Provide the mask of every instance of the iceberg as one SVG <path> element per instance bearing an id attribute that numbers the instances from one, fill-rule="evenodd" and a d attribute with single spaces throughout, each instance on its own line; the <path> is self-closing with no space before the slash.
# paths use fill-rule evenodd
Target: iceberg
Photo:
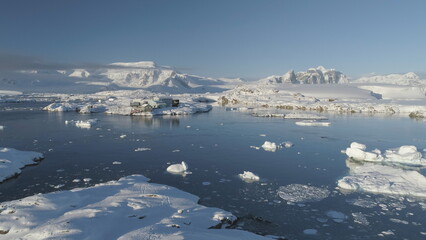
<path id="1" fill-rule="evenodd" d="M 369 162 L 378 162 L 386 164 L 394 164 L 416 166 L 426 166 L 426 159 L 423 158 L 422 153 L 418 151 L 416 147 L 411 145 L 406 145 L 396 148 L 386 150 L 384 156 L 382 156 L 381 150 L 375 149 L 371 152 L 365 151 L 367 147 L 363 144 L 355 142 L 352 142 L 349 148 L 345 150 L 346 155 L 353 160 Z"/>
<path id="2" fill-rule="evenodd" d="M 182 161 L 180 164 L 176 164 L 170 165 L 167 169 L 166 168 L 167 172 L 175 174 L 185 174 L 188 168 L 188 164 L 187 166 L 186 162 Z"/>
<path id="3" fill-rule="evenodd" d="M 263 145 L 261 147 L 266 151 L 275 152 L 277 149 L 277 144 L 273 142 L 265 141 Z"/>

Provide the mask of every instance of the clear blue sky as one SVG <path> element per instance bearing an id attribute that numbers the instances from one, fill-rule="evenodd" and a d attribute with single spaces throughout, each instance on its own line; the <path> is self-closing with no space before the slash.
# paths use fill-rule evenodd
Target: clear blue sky
<path id="1" fill-rule="evenodd" d="M 15 54 L 38 57 L 49 61 L 67 63 L 92 63 L 103 64 L 118 61 L 131 61 L 152 60 L 159 64 L 177 67 L 183 72 L 215 77 L 245 77 L 254 78 L 283 73 L 290 69 L 299 71 L 319 65 L 340 70 L 350 76 L 358 76 L 372 72 L 381 73 L 426 72 L 426 1 L 396 0 L 291 0 L 210 0 L 181 0 L 120 0 L 115 1 L 105 0 L 94 1 L 90 0 L 1 0 L 0 5 L 0 53 Z"/>

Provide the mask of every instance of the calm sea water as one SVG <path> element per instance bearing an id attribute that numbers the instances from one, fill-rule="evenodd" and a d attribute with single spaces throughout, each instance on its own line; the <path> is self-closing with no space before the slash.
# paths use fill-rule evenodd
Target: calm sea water
<path id="1" fill-rule="evenodd" d="M 46 158 L 38 165 L 25 168 L 20 176 L 0 184 L 0 201 L 6 201 L 42 193 L 88 186 L 133 174 L 142 174 L 150 178 L 152 182 L 170 185 L 199 196 L 201 204 L 222 208 L 251 221 L 242 222 L 240 227 L 265 234 L 280 235 L 293 239 L 383 239 L 379 235 L 384 231 L 393 232 L 386 239 L 426 239 L 426 201 L 421 199 L 360 193 L 342 194 L 336 188 L 336 181 L 347 174 L 346 157 L 340 151 L 348 146 L 353 141 L 364 143 L 371 149 L 378 148 L 382 150 L 403 145 L 415 145 L 421 150 L 426 147 L 426 122 L 416 121 L 406 118 L 387 116 L 345 115 L 326 115 L 333 124 L 329 127 L 304 127 L 295 125 L 295 121 L 275 118 L 257 118 L 246 113 L 228 111 L 224 108 L 214 108 L 211 112 L 189 116 L 155 117 L 151 118 L 107 115 L 103 114 L 82 115 L 77 113 L 51 113 L 39 110 L 45 103 L 16 103 L 0 105 L 0 124 L 6 127 L 0 133 L 0 146 L 42 152 Z M 328 188 L 332 194 L 322 201 L 302 204 L 288 204 L 277 195 L 278 187 L 296 183 Z M 253 149 L 249 146 L 261 146 L 265 141 L 280 142 L 291 141 L 295 146 L 274 152 Z M 186 160 L 192 173 L 184 177 L 168 174 L 165 170 L 170 163 L 179 163 Z M 65 125 L 65 120 L 82 120 L 98 118 L 98 124 L 89 129 L 82 129 L 70 124 Z M 256 183 L 245 183 L 236 176 L 246 170 L 251 171 L 261 176 L 261 181 Z M 334 221 L 325 214 L 331 210 L 342 212 L 348 217 L 340 223 Z M 316 229 L 319 234 L 312 236 L 303 234 L 304 229 Z M 74 179 L 92 178 L 90 182 L 73 182 Z M 151 148 L 147 151 L 134 151 L 138 148 Z"/>

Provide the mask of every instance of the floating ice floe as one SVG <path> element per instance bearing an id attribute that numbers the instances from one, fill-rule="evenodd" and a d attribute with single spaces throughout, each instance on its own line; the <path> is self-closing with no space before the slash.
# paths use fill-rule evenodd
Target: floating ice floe
<path id="1" fill-rule="evenodd" d="M 89 119 L 87 120 L 76 120 L 78 121 L 72 120 L 67 120 L 66 119 L 65 124 L 74 124 L 76 127 L 88 129 L 92 127 L 93 125 L 97 124 L 99 120 L 97 119 Z"/>
<path id="2" fill-rule="evenodd" d="M 261 147 L 266 151 L 275 152 L 277 149 L 277 144 L 273 142 L 265 141 L 263 145 Z"/>
<path id="3" fill-rule="evenodd" d="M 15 176 L 21 173 L 20 169 L 28 165 L 33 165 L 38 164 L 38 161 L 45 157 L 41 153 L 29 151 L 20 151 L 12 148 L 8 148 L 0 147 L 0 183 L 7 179 Z"/>
<path id="4" fill-rule="evenodd" d="M 316 235 L 318 232 L 318 230 L 314 229 L 307 229 L 303 230 L 303 233 L 307 235 Z"/>
<path id="5" fill-rule="evenodd" d="M 402 146 L 398 148 L 393 148 L 385 151 L 384 157 L 379 149 L 375 149 L 370 152 L 366 151 L 366 145 L 356 142 L 352 142 L 349 148 L 345 150 L 346 155 L 350 158 L 358 161 L 375 162 L 398 164 L 404 165 L 421 166 L 426 166 L 426 159 L 422 155 L 415 146 L 407 145 Z"/>
<path id="6" fill-rule="evenodd" d="M 180 164 L 176 164 L 170 165 L 167 169 L 166 168 L 167 172 L 175 174 L 186 174 L 188 169 L 188 166 L 186 162 L 182 161 Z"/>
<path id="7" fill-rule="evenodd" d="M 5 127 L 2 125 L 0 125 L 0 131 L 4 130 Z"/>
<path id="8" fill-rule="evenodd" d="M 302 120 L 304 121 L 299 121 L 295 122 L 296 125 L 303 126 L 329 126 L 332 124 L 329 122 L 322 122 L 314 120 Z"/>
<path id="9" fill-rule="evenodd" d="M 123 139 L 127 137 L 127 135 L 123 134 L 124 135 L 120 135 L 120 138 Z"/>
<path id="10" fill-rule="evenodd" d="M 82 188 L 45 194 L 39 194 L 21 199 L 8 202 L 1 203 L 0 226 L 1 236 L 5 239 L 89 239 L 97 240 L 106 239 L 146 239 L 152 237 L 165 240 L 180 239 L 226 240 L 237 239 L 258 240 L 271 239 L 251 233 L 233 229 L 210 229 L 224 227 L 234 222 L 237 218 L 230 213 L 217 208 L 210 208 L 197 204 L 199 198 L 195 196 L 172 187 L 146 182 L 150 179 L 140 175 L 133 175 L 119 180 L 100 184 L 87 188 Z M 97 224 L 88 224 L 89 220 L 96 223 Z M 111 219 L 121 219 L 118 221 L 111 221 Z"/>
<path id="11" fill-rule="evenodd" d="M 296 203 L 315 202 L 320 201 L 329 196 L 330 192 L 328 189 L 299 184 L 289 184 L 291 185 L 282 186 L 278 188 L 277 192 L 280 197 L 285 200 L 291 203 Z"/>
<path id="12" fill-rule="evenodd" d="M 260 177 L 249 171 L 244 171 L 243 173 L 238 175 L 243 181 L 250 183 L 255 182 L 260 180 Z"/>
<path id="13" fill-rule="evenodd" d="M 338 181 L 338 187 L 343 190 L 366 192 L 372 193 L 398 195 L 420 197 L 426 197 L 426 177 L 414 170 L 406 170 L 395 167 L 384 165 L 369 163 L 357 164 L 348 160 L 346 165 L 350 168 L 349 175 L 344 177 Z"/>
<path id="14" fill-rule="evenodd" d="M 137 152 L 144 151 L 149 151 L 152 149 L 150 148 L 137 148 L 133 151 Z"/>
<path id="15" fill-rule="evenodd" d="M 335 222 L 340 223 L 347 219 L 347 217 L 344 213 L 332 210 L 329 211 L 328 212 L 327 210 L 326 215 L 329 217 Z"/>

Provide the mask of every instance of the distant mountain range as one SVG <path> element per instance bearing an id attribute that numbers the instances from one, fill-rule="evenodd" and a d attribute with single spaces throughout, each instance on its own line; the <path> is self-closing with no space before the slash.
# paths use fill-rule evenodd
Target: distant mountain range
<path id="1" fill-rule="evenodd" d="M 322 66 L 315 68 L 310 68 L 305 72 L 298 72 L 296 73 L 292 70 L 288 71 L 288 72 L 281 76 L 274 75 L 260 80 L 258 81 L 265 84 L 279 84 L 283 83 L 294 84 L 328 84 L 347 83 L 349 82 L 347 77 L 342 73 L 333 69 L 327 69 Z"/>
<path id="2" fill-rule="evenodd" d="M 113 63 L 106 66 L 94 69 L 48 70 L 12 71 L 4 71 L 0 72 L 0 90 L 11 90 L 27 92 L 77 93 L 89 93 L 107 90 L 132 89 L 144 89 L 149 91 L 175 94 L 178 93 L 194 93 L 219 92 L 230 89 L 245 83 L 242 79 L 217 78 L 219 79 L 198 76 L 181 73 L 170 67 L 157 66 L 154 62 L 148 61 L 142 61 L 140 62 L 125 62 Z M 315 68 L 311 68 L 304 72 L 298 72 L 296 73 L 292 70 L 281 76 L 275 75 L 258 80 L 257 83 L 262 85 L 297 84 L 345 84 L 349 83 L 348 78 L 342 72 L 332 69 L 328 69 L 321 66 Z M 380 75 L 364 77 L 350 82 L 353 83 L 385 83 L 403 85 L 426 85 L 415 73 L 408 73 L 406 74 L 400 74 Z"/>

